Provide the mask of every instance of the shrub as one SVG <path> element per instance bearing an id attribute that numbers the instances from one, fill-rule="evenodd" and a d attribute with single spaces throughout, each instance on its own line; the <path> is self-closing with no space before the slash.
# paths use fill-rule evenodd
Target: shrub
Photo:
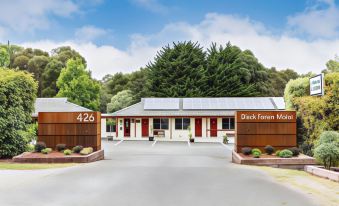
<path id="1" fill-rule="evenodd" d="M 252 153 L 257 152 L 261 154 L 262 153 L 260 149 L 256 148 L 252 149 L 251 153 L 254 154 Z"/>
<path id="2" fill-rule="evenodd" d="M 293 156 L 293 154 L 290 150 L 286 149 L 283 150 L 279 152 L 279 157 L 284 158 L 289 158 Z"/>
<path id="3" fill-rule="evenodd" d="M 277 150 L 275 153 L 276 156 L 280 156 L 279 155 L 281 151 L 282 150 Z"/>
<path id="4" fill-rule="evenodd" d="M 74 153 L 80 153 L 81 151 L 82 149 L 83 151 L 83 146 L 79 145 L 76 146 L 72 148 L 74 149 L 72 149 Z"/>
<path id="5" fill-rule="evenodd" d="M 266 153 L 270 155 L 274 153 L 275 149 L 275 148 L 270 145 L 266 145 L 268 146 L 264 146 L 266 147 L 264 148 Z"/>
<path id="6" fill-rule="evenodd" d="M 83 149 L 82 149 L 80 153 L 82 155 L 87 155 L 92 153 L 93 152 L 93 148 L 92 147 L 88 147 Z"/>
<path id="7" fill-rule="evenodd" d="M 228 144 L 229 140 L 227 135 L 226 133 L 223 137 L 223 142 L 224 144 Z"/>
<path id="8" fill-rule="evenodd" d="M 46 144 L 43 142 L 38 142 L 34 145 L 36 146 L 34 147 L 36 152 L 40 152 L 44 149 L 46 148 Z"/>
<path id="9" fill-rule="evenodd" d="M 252 150 L 250 147 L 245 147 L 241 149 L 242 153 L 245 155 L 250 155 Z"/>
<path id="10" fill-rule="evenodd" d="M 322 144 L 327 143 L 334 144 L 339 147 L 339 133 L 335 131 L 324 131 L 326 132 L 322 132 L 320 136 L 318 141 L 316 142 L 316 146 L 318 146 Z"/>
<path id="11" fill-rule="evenodd" d="M 48 154 L 53 151 L 52 150 L 51 148 L 46 148 L 42 150 L 41 149 L 41 153 L 46 154 Z"/>
<path id="12" fill-rule="evenodd" d="M 26 146 L 26 150 L 24 151 L 29 152 L 33 152 L 35 149 L 34 145 L 31 144 L 27 144 Z"/>
<path id="13" fill-rule="evenodd" d="M 317 160 L 323 164 L 326 169 L 330 169 L 333 166 L 337 166 L 339 162 L 339 134 L 338 132 L 330 131 L 326 131 L 321 134 L 319 139 L 314 150 L 314 155 Z"/>
<path id="14" fill-rule="evenodd" d="M 290 150 L 293 154 L 293 156 L 298 156 L 300 152 L 299 148 L 295 147 L 290 148 L 287 150 Z"/>
<path id="15" fill-rule="evenodd" d="M 67 149 L 63 151 L 64 155 L 71 155 L 72 153 L 73 152 L 69 149 Z"/>
<path id="16" fill-rule="evenodd" d="M 34 109 L 34 104 L 37 92 L 37 82 L 33 79 L 32 74 L 22 71 L 13 70 L 13 69 L 0 68 L 0 139 L 0 158 L 15 156 L 25 151 L 28 142 L 23 133 L 26 131 L 27 125 L 32 119 L 31 115 Z"/>
<path id="17" fill-rule="evenodd" d="M 57 144 L 56 147 L 57 151 L 61 152 L 62 151 L 66 149 L 66 144 Z"/>
<path id="18" fill-rule="evenodd" d="M 261 152 L 256 151 L 255 150 L 252 154 L 254 158 L 259 158 L 261 154 Z"/>

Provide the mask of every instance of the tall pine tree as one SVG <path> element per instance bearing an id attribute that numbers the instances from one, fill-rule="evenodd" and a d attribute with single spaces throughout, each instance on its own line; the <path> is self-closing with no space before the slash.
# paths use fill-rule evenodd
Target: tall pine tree
<path id="1" fill-rule="evenodd" d="M 206 71 L 206 81 L 203 85 L 205 91 L 204 96 L 216 97 L 237 96 L 260 96 L 264 95 L 267 88 L 265 81 L 267 80 L 267 70 L 263 67 L 249 50 L 241 51 L 241 49 L 228 43 L 225 47 L 217 47 L 215 43 L 208 49 L 208 53 Z"/>
<path id="2" fill-rule="evenodd" d="M 149 63 L 146 68 L 148 72 L 148 82 L 150 94 L 151 96 L 160 97 L 194 97 L 203 96 L 203 92 L 201 89 L 201 85 L 205 83 L 204 76 L 206 61 L 206 55 L 202 48 L 198 43 L 193 43 L 191 41 L 187 42 L 173 43 L 173 47 L 167 46 L 163 48 L 157 54 L 154 62 Z"/>

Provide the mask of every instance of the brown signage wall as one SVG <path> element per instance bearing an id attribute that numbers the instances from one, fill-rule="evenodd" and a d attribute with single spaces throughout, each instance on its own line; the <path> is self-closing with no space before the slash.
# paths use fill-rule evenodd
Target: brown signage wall
<path id="1" fill-rule="evenodd" d="M 77 145 L 81 145 L 85 147 L 93 147 L 94 150 L 101 150 L 101 112 L 39 112 L 38 117 L 38 141 L 42 141 L 46 143 L 47 147 L 55 148 L 57 144 L 66 144 L 67 148 L 71 148 Z"/>
<path id="2" fill-rule="evenodd" d="M 235 143 L 235 148 L 237 152 L 241 152 L 241 148 L 245 147 L 258 148 L 263 150 L 266 145 L 271 145 L 277 149 L 281 149 L 293 147 L 297 145 L 296 136 L 296 111 L 237 111 L 235 116 L 236 126 L 235 130 L 236 134 Z"/>

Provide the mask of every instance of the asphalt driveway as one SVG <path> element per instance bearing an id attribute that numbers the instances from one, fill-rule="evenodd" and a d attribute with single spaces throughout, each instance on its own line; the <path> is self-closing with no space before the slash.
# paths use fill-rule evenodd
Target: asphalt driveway
<path id="1" fill-rule="evenodd" d="M 225 205 L 234 206 L 256 206 L 293 205 L 297 206 L 304 205 L 310 206 L 315 205 L 303 195 L 274 182 L 269 176 L 259 170 L 230 163 L 231 159 L 231 151 L 220 143 L 196 143 L 190 145 L 186 142 L 159 142 L 137 141 L 111 142 L 103 141 L 105 152 L 106 160 L 62 169 L 31 171 L 0 171 L 0 206 L 12 205 L 23 206 L 30 205 L 34 206 L 47 205 L 63 206 L 86 205 L 112 205 L 123 206 L 127 205 L 136 206 L 142 205 L 149 206 L 160 206 L 165 205 L 186 206 L 190 205 L 199 206 Z"/>

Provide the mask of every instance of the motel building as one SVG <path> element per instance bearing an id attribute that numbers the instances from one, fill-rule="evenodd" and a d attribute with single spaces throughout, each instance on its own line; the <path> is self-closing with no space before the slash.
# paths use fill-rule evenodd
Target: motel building
<path id="1" fill-rule="evenodd" d="M 187 141 L 189 138 L 189 129 L 196 142 L 221 142 L 225 133 L 231 140 L 235 133 L 235 112 L 242 110 L 271 110 L 285 110 L 285 104 L 282 97 L 224 97 L 222 98 L 143 98 L 140 102 L 110 114 L 102 114 L 101 125 L 101 130 L 102 138 L 106 138 L 120 140 L 148 140 L 149 136 L 153 136 L 155 141 Z"/>

